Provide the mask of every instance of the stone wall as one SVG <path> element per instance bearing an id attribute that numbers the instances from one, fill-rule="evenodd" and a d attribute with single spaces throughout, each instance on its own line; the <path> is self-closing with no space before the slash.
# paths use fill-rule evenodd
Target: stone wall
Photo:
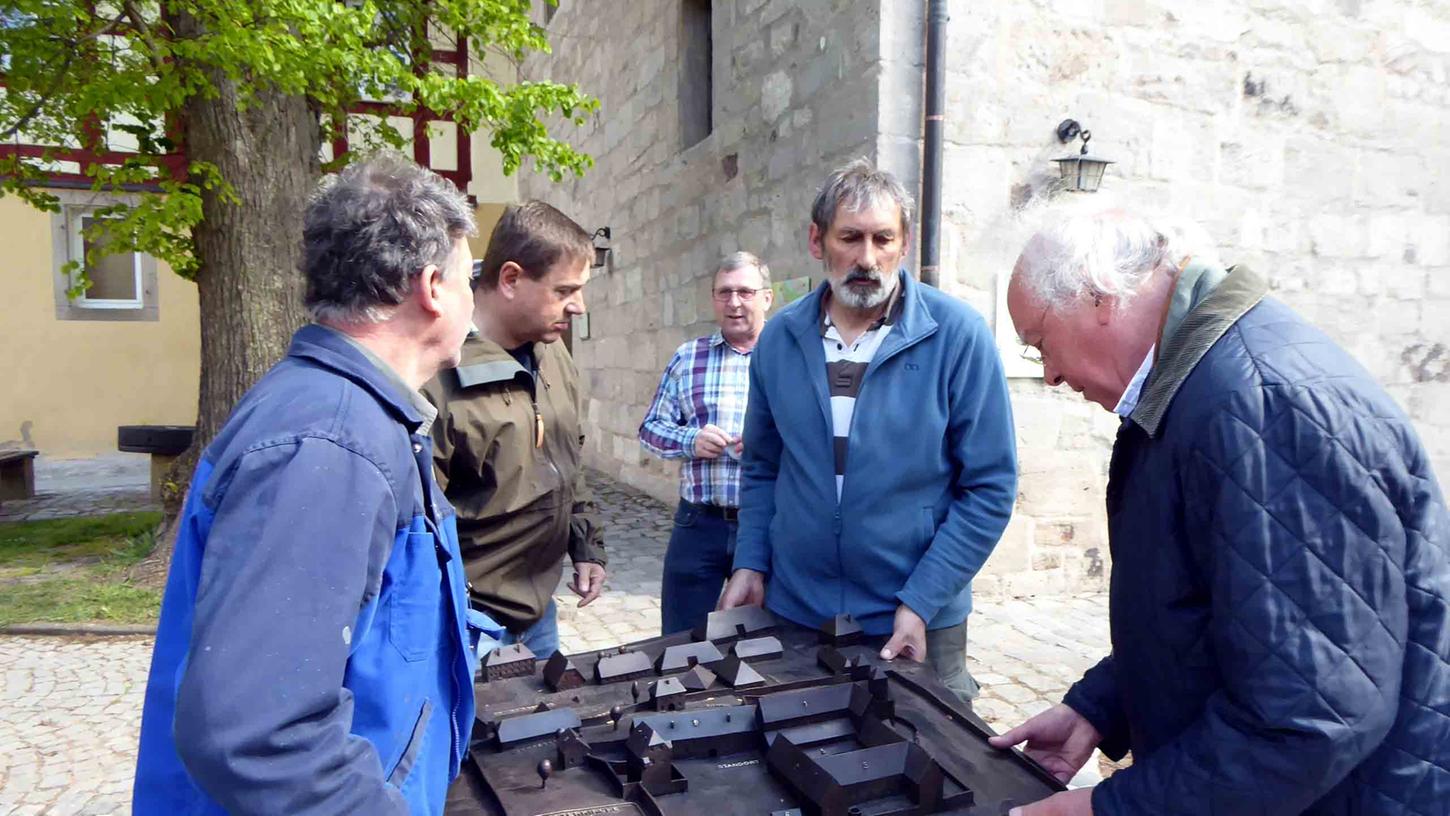
<path id="1" fill-rule="evenodd" d="M 547 27 L 555 54 L 526 61 L 522 76 L 578 83 L 601 100 L 600 114 L 582 129 L 561 131 L 597 161 L 585 178 L 556 184 L 537 174 L 523 174 L 520 194 L 550 200 L 588 227 L 611 226 L 613 250 L 610 268 L 597 271 L 586 291 L 590 338 L 574 340 L 574 356 L 588 380 L 587 453 L 589 464 L 668 501 L 677 496 L 677 468 L 641 451 L 636 432 L 671 355 L 683 341 L 714 331 L 710 292 L 714 263 L 723 255 L 743 248 L 766 259 L 776 280 L 808 275 L 818 282 L 817 265 L 805 248 L 810 204 L 827 168 L 858 155 L 874 155 L 878 124 L 880 24 L 876 5 L 845 0 L 715 0 L 713 8 L 714 129 L 706 139 L 682 151 L 678 110 L 680 3 L 669 0 L 614 0 L 599 4 L 565 1 Z"/>
<path id="2" fill-rule="evenodd" d="M 1021 373 L 999 291 L 1020 237 L 1012 212 L 1067 150 L 1052 135 L 1059 120 L 1071 116 L 1093 131 L 1094 149 L 1114 159 L 1101 192 L 1127 205 L 1194 219 L 1208 229 L 1225 263 L 1245 263 L 1270 277 L 1276 294 L 1345 345 L 1412 415 L 1441 475 L 1450 474 L 1450 143 L 1450 6 L 1428 2 L 1335 2 L 1147 0 L 1034 1 L 1012 3 L 953 3 L 948 38 L 948 111 L 945 167 L 943 284 L 996 319 L 1010 371 Z M 977 585 L 979 591 L 1021 594 L 1101 585 L 1106 554 L 1102 491 L 1116 417 L 1070 393 L 1050 393 L 1037 377 L 1012 379 L 1022 470 L 1019 504 L 1012 527 Z M 919 14 L 920 2 L 887 1 L 885 16 Z"/>
<path id="3" fill-rule="evenodd" d="M 1345 344 L 1413 415 L 1441 473 L 1450 473 L 1450 91 L 1450 8 L 1436 3 L 1140 0 L 1026 0 L 1018 3 L 952 3 L 948 39 L 948 106 L 942 266 L 943 286 L 995 321 L 1012 381 L 1022 470 L 1018 512 L 976 586 L 980 593 L 1013 595 L 1099 588 L 1108 575 L 1102 490 L 1116 417 L 1070 393 L 1051 392 L 1017 360 L 1000 286 L 1021 237 L 1016 213 L 1067 150 L 1052 137 L 1056 123 L 1070 115 L 1094 132 L 1093 148 L 1115 159 L 1100 196 L 1199 221 L 1215 239 L 1225 262 L 1250 264 L 1270 277 L 1278 295 Z M 641 453 L 635 433 L 663 366 L 678 343 L 711 330 L 708 294 L 712 259 L 739 248 L 765 256 L 778 278 L 820 274 L 805 245 L 809 202 L 828 169 L 855 155 L 869 155 L 913 185 L 918 182 L 923 3 L 918 0 L 843 1 L 717 0 L 714 4 L 714 133 L 682 152 L 677 111 L 679 3 L 655 1 L 565 2 L 548 27 L 556 54 L 526 62 L 523 75 L 578 82 L 603 101 L 601 114 L 572 138 L 599 163 L 584 179 L 557 185 L 525 175 L 520 193 L 552 200 L 590 227 L 609 224 L 615 233 L 613 267 L 590 284 L 591 339 L 575 341 L 575 355 L 589 379 L 589 462 L 663 498 L 674 496 L 675 470 Z"/>

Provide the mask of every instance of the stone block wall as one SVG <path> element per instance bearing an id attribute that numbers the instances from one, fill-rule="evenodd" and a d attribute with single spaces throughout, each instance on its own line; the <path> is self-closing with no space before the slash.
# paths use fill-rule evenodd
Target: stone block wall
<path id="1" fill-rule="evenodd" d="M 1025 0 L 1013 3 L 952 3 L 949 27 L 942 286 L 970 303 L 996 324 L 1011 378 L 1022 472 L 1015 518 L 975 587 L 988 596 L 1100 589 L 1110 571 L 1102 497 L 1116 417 L 1070 393 L 1050 391 L 1018 359 L 1000 294 L 1022 236 L 1016 207 L 1033 197 L 1065 148 L 1052 135 L 1058 121 L 1072 116 L 1094 132 L 1093 148 L 1115 159 L 1100 196 L 1202 223 L 1228 263 L 1247 263 L 1270 277 L 1278 295 L 1341 341 L 1391 392 L 1415 420 L 1441 474 L 1450 474 L 1450 45 L 1450 8 L 1433 0 L 1224 0 Z M 918 184 L 923 3 L 918 0 L 714 0 L 714 132 L 682 150 L 678 112 L 680 3 L 663 0 L 564 1 L 548 27 L 555 54 L 526 61 L 521 75 L 579 83 L 603 101 L 599 116 L 568 136 L 598 161 L 587 177 L 558 184 L 524 173 L 519 192 L 554 202 L 589 227 L 612 226 L 614 261 L 588 288 L 592 336 L 573 345 L 590 387 L 588 462 L 664 499 L 675 496 L 675 469 L 642 453 L 635 433 L 664 365 L 680 342 L 712 330 L 709 291 L 712 261 L 736 248 L 757 252 L 770 263 L 777 279 L 820 273 L 805 249 L 809 203 L 827 171 L 852 156 L 869 155 L 913 187 Z"/>
<path id="2" fill-rule="evenodd" d="M 596 166 L 584 178 L 556 184 L 537 174 L 522 174 L 520 195 L 551 201 L 588 228 L 610 225 L 614 255 L 608 270 L 597 270 L 585 293 L 590 315 L 589 339 L 575 339 L 572 350 L 588 384 L 587 457 L 591 465 L 672 503 L 677 494 L 677 467 L 644 453 L 636 432 L 668 361 L 680 343 L 714 330 L 710 291 L 715 262 L 730 251 L 748 250 L 766 259 L 776 280 L 805 275 L 820 279 L 806 246 L 810 204 L 827 168 L 859 155 L 874 155 L 877 135 L 881 24 L 877 5 L 837 0 L 714 0 L 713 5 L 713 131 L 701 142 L 682 150 L 679 117 L 681 3 L 670 0 L 616 0 L 594 3 L 564 1 L 547 27 L 554 55 L 530 58 L 520 75 L 578 83 L 601 101 L 601 112 L 589 124 L 560 132 L 595 158 Z"/>
<path id="3" fill-rule="evenodd" d="M 1032 0 L 1016 3 L 952 3 L 948 37 L 948 106 L 944 193 L 943 284 L 996 319 L 1010 371 L 1021 374 L 1000 290 L 1022 236 L 1014 209 L 1056 171 L 1049 159 L 1069 152 L 1052 135 L 1057 122 L 1071 116 L 1093 131 L 1093 149 L 1115 159 L 1099 196 L 1200 223 L 1215 241 L 1223 262 L 1247 264 L 1270 278 L 1276 294 L 1343 344 L 1412 415 L 1442 477 L 1450 473 L 1450 137 L 1450 6 L 1432 2 L 1237 0 L 1209 3 L 1180 0 Z M 1046 390 L 1038 376 L 1012 379 L 1022 471 L 1019 502 L 1012 526 L 977 584 L 978 592 L 1019 594 L 1101 586 L 1107 572 L 1103 490 L 1116 417 L 1072 394 Z M 919 15 L 919 2 L 887 0 L 884 17 Z"/>

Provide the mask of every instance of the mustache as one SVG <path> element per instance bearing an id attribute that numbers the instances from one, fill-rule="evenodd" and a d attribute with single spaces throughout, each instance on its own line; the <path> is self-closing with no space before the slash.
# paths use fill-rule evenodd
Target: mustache
<path id="1" fill-rule="evenodd" d="M 881 283 L 883 280 L 883 273 L 879 266 L 868 268 L 857 265 L 853 265 L 846 275 L 843 280 L 843 284 L 848 284 L 859 282 Z"/>

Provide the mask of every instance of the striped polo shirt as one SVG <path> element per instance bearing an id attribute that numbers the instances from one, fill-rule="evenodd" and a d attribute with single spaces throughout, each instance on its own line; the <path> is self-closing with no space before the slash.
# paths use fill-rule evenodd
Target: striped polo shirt
<path id="1" fill-rule="evenodd" d="M 882 316 L 856 339 L 853 344 L 847 345 L 829 315 L 829 289 L 822 301 L 819 326 L 825 354 L 827 383 L 833 423 L 835 477 L 838 501 L 842 493 L 851 425 L 856 401 L 867 369 L 883 341 L 900 317 L 905 302 L 900 296 L 901 288 L 899 282 Z"/>

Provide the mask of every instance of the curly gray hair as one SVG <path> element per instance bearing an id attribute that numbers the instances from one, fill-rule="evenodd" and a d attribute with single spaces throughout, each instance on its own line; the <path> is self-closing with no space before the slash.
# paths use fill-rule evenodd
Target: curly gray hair
<path id="1" fill-rule="evenodd" d="M 304 303 L 313 321 L 383 322 L 411 291 L 414 279 L 428 264 L 444 268 L 456 240 L 476 233 L 473 213 L 464 195 L 450 182 L 396 153 L 382 153 L 350 166 L 321 182 L 304 215 L 302 271 L 306 280 Z"/>

